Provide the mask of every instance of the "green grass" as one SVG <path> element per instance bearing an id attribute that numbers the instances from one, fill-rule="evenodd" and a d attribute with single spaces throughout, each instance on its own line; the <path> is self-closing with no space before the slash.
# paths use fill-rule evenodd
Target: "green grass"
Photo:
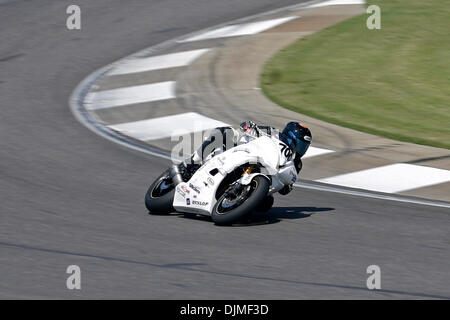
<path id="1" fill-rule="evenodd" d="M 367 30 L 366 25 L 367 14 L 350 19 L 302 39 L 282 50 L 268 61 L 261 76 L 261 85 L 265 94 L 279 105 L 298 112 L 339 125 L 394 139 L 450 149 L 450 2 L 446 0 L 381 0 L 367 2 L 381 6 L 381 30 Z"/>

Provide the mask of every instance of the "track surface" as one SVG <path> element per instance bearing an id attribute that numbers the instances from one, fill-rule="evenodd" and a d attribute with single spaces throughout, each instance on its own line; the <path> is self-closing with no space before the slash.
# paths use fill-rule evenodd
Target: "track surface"
<path id="1" fill-rule="evenodd" d="M 112 1 L 76 1 L 82 10 L 82 31 L 68 31 L 65 26 L 67 2 L 57 1 L 0 1 L 0 94 L 1 100 L 0 139 L 0 298 L 220 298 L 224 299 L 251 298 L 295 299 L 308 298 L 450 298 L 448 209 L 421 206 L 298 189 L 287 197 L 278 197 L 268 224 L 262 218 L 249 225 L 220 228 L 203 219 L 189 219 L 182 216 L 149 216 L 143 206 L 143 196 L 149 183 L 168 165 L 167 161 L 125 149 L 93 134 L 75 120 L 66 103 L 74 87 L 92 71 L 121 57 L 171 38 L 220 23 L 297 2 L 261 0 L 237 1 L 208 0 L 174 1 Z M 382 291 L 373 292 L 366 289 L 366 267 L 372 264 L 380 265 L 382 273 Z M 72 264 L 80 265 L 82 274 L 82 290 L 67 291 L 65 269 Z"/>

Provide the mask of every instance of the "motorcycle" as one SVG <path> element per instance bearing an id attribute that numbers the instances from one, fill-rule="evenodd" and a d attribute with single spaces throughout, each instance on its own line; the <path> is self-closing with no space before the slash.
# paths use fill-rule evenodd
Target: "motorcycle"
<path id="1" fill-rule="evenodd" d="M 150 213 L 166 214 L 174 211 L 182 213 L 187 213 L 211 216 L 214 223 L 218 225 L 229 225 L 242 219 L 254 211 L 269 211 L 274 202 L 273 193 L 287 194 L 292 188 L 292 184 L 297 180 L 297 172 L 293 159 L 294 154 L 287 145 L 275 137 L 258 130 L 256 135 L 249 135 L 249 142 L 236 146 L 217 154 L 213 152 L 200 167 L 193 172 L 189 172 L 184 165 L 174 165 L 159 176 L 150 186 L 145 196 L 145 204 Z"/>

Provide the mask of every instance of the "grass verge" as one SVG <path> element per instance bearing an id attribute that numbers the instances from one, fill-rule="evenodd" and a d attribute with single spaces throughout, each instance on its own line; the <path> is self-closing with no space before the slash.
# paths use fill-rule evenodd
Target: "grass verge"
<path id="1" fill-rule="evenodd" d="M 369 30 L 366 26 L 367 15 L 358 16 L 301 39 L 278 53 L 267 62 L 261 76 L 261 86 L 265 94 L 276 103 L 291 110 L 346 127 L 398 140 L 450 149 L 450 2 L 439 0 L 381 0 L 368 1 L 368 5 L 377 4 L 381 9 L 381 30 Z"/>

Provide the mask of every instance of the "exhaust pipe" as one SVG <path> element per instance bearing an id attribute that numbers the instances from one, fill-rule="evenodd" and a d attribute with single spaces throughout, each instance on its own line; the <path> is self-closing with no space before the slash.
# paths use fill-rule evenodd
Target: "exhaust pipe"
<path id="1" fill-rule="evenodd" d="M 170 176 L 172 179 L 173 183 L 175 186 L 184 181 L 180 172 L 179 165 L 173 165 L 171 169 L 170 170 Z"/>

